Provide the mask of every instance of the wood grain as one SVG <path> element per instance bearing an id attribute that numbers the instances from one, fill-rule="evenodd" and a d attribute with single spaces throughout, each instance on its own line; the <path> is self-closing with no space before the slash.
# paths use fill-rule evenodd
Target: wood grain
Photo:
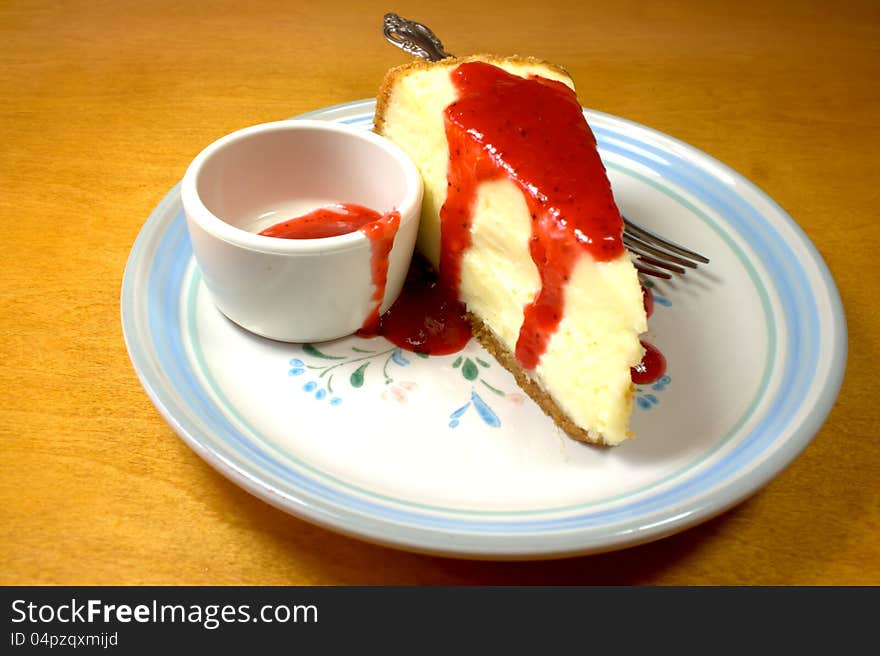
<path id="1" fill-rule="evenodd" d="M 536 55 L 569 68 L 586 105 L 660 129 L 706 151 L 749 177 L 791 213 L 818 247 L 837 280 L 847 314 L 850 344 L 847 374 L 837 403 L 817 437 L 791 466 L 750 500 L 700 526 L 654 543 L 613 553 L 551 562 L 517 563 L 470 562 L 416 555 L 370 545 L 304 523 L 261 502 L 217 475 L 180 441 L 151 405 L 129 362 L 121 334 L 119 292 L 127 255 L 144 221 L 204 144 L 239 127 L 374 95 L 385 70 L 405 57 L 380 39 L 382 7 L 372 2 L 171 2 L 14 0 L 0 4 L 0 245 L 0 364 L 2 463 L 0 482 L 0 584 L 880 584 L 880 457 L 877 364 L 880 360 L 876 260 L 880 129 L 880 6 L 875 2 L 772 2 L 706 3 L 689 0 L 647 3 L 624 0 L 579 2 L 396 2 L 394 10 L 432 25 L 454 53 L 485 51 Z"/>

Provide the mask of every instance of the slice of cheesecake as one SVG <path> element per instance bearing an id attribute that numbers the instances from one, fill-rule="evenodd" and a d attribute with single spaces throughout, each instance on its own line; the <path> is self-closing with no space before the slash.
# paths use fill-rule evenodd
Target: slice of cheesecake
<path id="1" fill-rule="evenodd" d="M 478 56 L 433 63 L 418 61 L 389 70 L 376 103 L 375 130 L 399 145 L 415 162 L 423 177 L 425 190 L 417 247 L 437 269 L 442 282 L 453 288 L 468 309 L 477 339 L 515 376 L 518 383 L 570 437 L 588 442 L 615 446 L 630 436 L 628 427 L 633 391 L 630 368 L 638 365 L 644 353 L 638 336 L 648 329 L 641 288 L 636 271 L 621 241 L 623 226 L 593 134 L 585 120 L 570 78 L 563 69 L 532 58 Z"/>

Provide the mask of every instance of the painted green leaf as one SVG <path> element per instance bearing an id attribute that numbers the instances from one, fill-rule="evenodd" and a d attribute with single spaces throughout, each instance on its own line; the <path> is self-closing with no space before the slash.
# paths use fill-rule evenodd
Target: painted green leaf
<path id="1" fill-rule="evenodd" d="M 466 358 L 464 362 L 462 369 L 462 373 L 464 377 L 468 380 L 475 380 L 478 376 L 478 371 L 477 366 L 470 358 Z"/>
<path id="2" fill-rule="evenodd" d="M 454 367 L 452 368 L 457 368 L 461 365 L 463 357 L 459 356 L 454 362 L 452 366 Z"/>
<path id="3" fill-rule="evenodd" d="M 476 358 L 477 363 L 481 366 L 485 368 L 487 368 L 491 365 L 488 363 L 483 360 L 479 358 Z"/>
<path id="4" fill-rule="evenodd" d="M 351 374 L 350 378 L 350 382 L 352 386 L 358 388 L 364 385 L 364 374 L 366 369 L 370 363 L 368 362 L 361 365 Z"/>
<path id="5" fill-rule="evenodd" d="M 302 348 L 304 352 L 311 356 L 324 359 L 337 360 L 341 359 L 345 359 L 345 356 L 333 356 L 325 354 L 317 349 L 316 347 L 311 344 L 304 344 Z"/>
<path id="6" fill-rule="evenodd" d="M 430 356 L 426 353 L 418 352 L 414 352 L 415 355 L 424 359 L 426 359 Z"/>
<path id="7" fill-rule="evenodd" d="M 480 379 L 484 386 L 496 394 L 500 396 L 506 396 L 505 392 L 489 384 L 484 379 Z"/>

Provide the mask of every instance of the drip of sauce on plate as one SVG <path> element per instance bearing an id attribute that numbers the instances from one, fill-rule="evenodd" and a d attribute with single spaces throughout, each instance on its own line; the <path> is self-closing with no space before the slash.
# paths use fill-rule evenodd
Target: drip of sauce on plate
<path id="1" fill-rule="evenodd" d="M 387 278 L 389 256 L 401 219 L 399 212 L 394 211 L 384 214 L 363 206 L 351 203 L 340 203 L 316 209 L 306 214 L 278 223 L 258 233 L 265 236 L 289 239 L 316 239 L 339 236 L 360 230 L 371 242 L 371 272 L 374 289 L 371 299 L 371 310 L 363 325 L 361 330 L 369 330 L 377 324 L 380 318 L 379 311 L 384 297 Z"/>
<path id="2" fill-rule="evenodd" d="M 666 373 L 666 360 L 658 348 L 644 340 L 640 340 L 645 352 L 641 361 L 637 366 L 631 368 L 631 379 L 636 384 L 650 384 L 656 381 Z M 645 312 L 648 319 L 653 315 L 655 305 L 653 291 L 642 283 L 641 287 Z"/>
<path id="3" fill-rule="evenodd" d="M 635 367 L 631 367 L 631 376 L 633 384 L 649 384 L 654 382 L 663 376 L 666 370 L 666 361 L 659 349 L 644 340 L 640 340 L 645 352 L 641 362 Z"/>
<path id="4" fill-rule="evenodd" d="M 380 335 L 401 348 L 426 355 L 443 355 L 461 351 L 471 338 L 471 327 L 465 316 L 465 308 L 452 290 L 441 282 L 431 266 L 423 257 L 417 254 L 413 259 L 400 295 L 394 304 L 379 319 L 374 327 L 357 332 L 364 337 Z"/>

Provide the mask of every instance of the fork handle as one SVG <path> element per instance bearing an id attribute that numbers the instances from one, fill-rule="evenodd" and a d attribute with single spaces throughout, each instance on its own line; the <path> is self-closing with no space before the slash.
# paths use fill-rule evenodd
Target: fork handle
<path id="1" fill-rule="evenodd" d="M 383 33 L 386 39 L 393 45 L 414 56 L 431 61 L 437 61 L 453 56 L 445 51 L 439 38 L 427 27 L 420 23 L 408 20 L 394 13 L 386 13 L 384 17 Z"/>

